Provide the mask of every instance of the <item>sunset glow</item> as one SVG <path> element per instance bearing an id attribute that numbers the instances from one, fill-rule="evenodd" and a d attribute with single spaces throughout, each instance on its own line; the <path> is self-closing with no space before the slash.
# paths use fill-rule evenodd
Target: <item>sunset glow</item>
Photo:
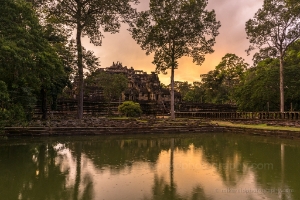
<path id="1" fill-rule="evenodd" d="M 216 65 L 220 62 L 222 57 L 227 53 L 233 53 L 244 58 L 252 66 L 252 55 L 248 56 L 245 51 L 248 47 L 249 43 L 246 38 L 245 27 L 245 22 L 254 16 L 255 12 L 261 7 L 263 2 L 261 0 L 239 1 L 230 0 L 226 1 L 214 0 L 209 0 L 208 6 L 208 10 L 215 9 L 217 20 L 221 21 L 221 27 L 219 30 L 220 34 L 216 37 L 216 43 L 214 47 L 215 52 L 206 56 L 205 62 L 200 67 L 192 62 L 192 58 L 184 57 L 179 60 L 179 67 L 175 72 L 175 80 L 180 81 L 187 81 L 191 82 L 196 81 L 200 81 L 200 75 L 214 69 Z M 124 66 L 133 67 L 134 69 L 143 70 L 149 73 L 155 70 L 155 65 L 152 65 L 153 55 L 147 56 L 143 50 L 136 43 L 131 37 L 127 30 L 127 25 L 123 25 L 119 33 L 116 34 L 104 33 L 105 37 L 102 46 L 96 47 L 91 44 L 90 43 L 88 38 L 83 39 L 85 47 L 94 51 L 96 56 L 100 58 L 101 67 L 107 67 L 111 66 L 112 62 L 121 62 Z M 160 81 L 168 85 L 170 81 L 170 74 L 165 75 L 160 74 Z M 149 3 L 149 1 L 143 1 L 137 6 L 138 10 L 146 10 Z"/>

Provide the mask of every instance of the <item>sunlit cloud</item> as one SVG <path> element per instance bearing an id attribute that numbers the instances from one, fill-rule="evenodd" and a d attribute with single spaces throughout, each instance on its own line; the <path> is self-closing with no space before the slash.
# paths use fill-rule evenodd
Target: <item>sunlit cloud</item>
<path id="1" fill-rule="evenodd" d="M 255 0 L 243 1 L 229 0 L 225 1 L 217 0 L 209 0 L 208 9 L 210 10 L 214 9 L 216 13 L 217 18 L 221 23 L 220 34 L 216 39 L 216 43 L 214 47 L 215 53 L 205 56 L 205 62 L 200 66 L 193 63 L 191 58 L 184 57 L 179 60 L 179 67 L 175 72 L 175 80 L 192 82 L 200 80 L 200 75 L 214 69 L 216 65 L 220 62 L 222 57 L 227 53 L 233 53 L 244 58 L 251 66 L 252 62 L 252 57 L 247 55 L 245 51 L 250 44 L 246 38 L 245 27 L 245 22 L 254 16 L 255 12 L 262 6 L 262 0 Z M 104 33 L 105 37 L 102 46 L 96 47 L 92 44 L 91 44 L 87 38 L 83 39 L 84 45 L 86 48 L 94 51 L 96 56 L 100 57 L 101 67 L 107 67 L 111 66 L 112 62 L 121 62 L 125 66 L 132 67 L 138 70 L 143 70 L 149 73 L 155 71 L 155 67 L 152 63 L 153 55 L 147 56 L 143 50 L 136 43 L 131 37 L 127 30 L 128 26 L 124 24 L 121 28 L 119 33 L 116 34 Z M 148 8 L 149 0 L 145 0 L 135 7 L 139 10 L 145 10 Z M 169 74 L 165 75 L 159 74 L 161 82 L 169 85 L 170 79 Z"/>

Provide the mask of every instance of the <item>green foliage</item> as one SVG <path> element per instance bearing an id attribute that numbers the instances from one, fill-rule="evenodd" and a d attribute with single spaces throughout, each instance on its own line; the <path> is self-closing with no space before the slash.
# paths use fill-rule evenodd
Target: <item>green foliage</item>
<path id="1" fill-rule="evenodd" d="M 246 23 L 246 29 L 247 37 L 251 44 L 247 51 L 249 52 L 257 48 L 259 49 L 259 52 L 254 54 L 254 60 L 256 61 L 256 65 L 260 61 L 270 57 L 273 58 L 279 58 L 279 62 L 278 65 L 280 66 L 279 75 L 280 79 L 279 83 L 280 93 L 280 111 L 284 112 L 285 101 L 284 94 L 284 80 L 283 76 L 284 66 L 284 58 L 288 49 L 294 42 L 300 38 L 300 1 L 290 0 L 264 0 L 263 7 L 256 12 L 253 19 L 248 20 Z"/>
<path id="2" fill-rule="evenodd" d="M 189 102 L 196 102 L 203 103 L 204 101 L 205 89 L 204 91 L 203 84 L 200 82 L 193 82 L 193 86 L 190 87 L 190 88 L 183 97 L 183 100 Z"/>
<path id="3" fill-rule="evenodd" d="M 142 109 L 141 111 L 140 105 L 141 104 L 130 101 L 126 101 L 122 103 L 118 108 L 119 112 L 128 117 L 137 117 L 141 115 L 142 113 Z"/>
<path id="4" fill-rule="evenodd" d="M 53 0 L 48 0 L 47 4 L 49 12 L 49 21 L 65 25 L 72 29 L 76 29 L 77 70 L 78 96 L 79 94 L 78 103 L 78 117 L 80 120 L 83 116 L 83 84 L 84 76 L 83 72 L 85 55 L 90 55 L 84 53 L 81 40 L 82 36 L 87 36 L 92 44 L 99 46 L 101 46 L 103 37 L 102 31 L 114 33 L 118 32 L 121 22 L 129 22 L 131 17 L 135 12 L 130 3 L 138 3 L 138 0 L 113 0 L 115 1 L 107 0 L 68 0 L 70 1 L 61 0 L 51 1 Z"/>
<path id="5" fill-rule="evenodd" d="M 178 91 L 178 93 L 179 91 L 181 95 L 183 98 L 186 94 L 191 88 L 192 87 L 191 84 L 190 84 L 186 81 L 183 82 L 179 81 L 175 81 L 174 84 L 174 89 Z"/>
<path id="6" fill-rule="evenodd" d="M 0 81 L 0 133 L 2 128 L 8 125 L 17 124 L 18 124 L 25 122 L 26 118 L 23 106 L 19 104 L 12 104 L 11 101 L 10 97 L 6 84 L 2 81 Z"/>
<path id="7" fill-rule="evenodd" d="M 0 81 L 0 133 L 1 131 L 1 130 L 5 125 L 8 118 L 8 114 L 7 110 L 9 98 L 9 93 L 8 93 L 6 84 L 2 81 Z"/>
<path id="8" fill-rule="evenodd" d="M 269 102 L 269 107 L 271 111 L 275 111 L 275 110 L 279 109 L 279 92 L 278 79 L 279 73 L 278 60 L 271 59 L 267 59 L 262 61 L 254 68 L 249 69 L 246 73 L 244 78 L 239 86 L 235 89 L 235 97 L 239 110 L 244 111 L 267 111 L 267 102 Z"/>
<path id="9" fill-rule="evenodd" d="M 223 93 L 224 97 L 222 98 L 222 102 L 227 103 L 233 103 L 234 101 L 232 96 L 234 90 L 239 83 L 244 73 L 249 65 L 245 62 L 243 58 L 236 55 L 235 54 L 227 53 L 222 59 L 220 63 L 216 66 L 217 75 L 220 82 L 219 88 L 225 93 Z"/>
<path id="10" fill-rule="evenodd" d="M 242 57 L 238 57 L 237 55 L 229 53 L 227 53 L 222 59 L 220 63 L 216 66 L 216 70 L 220 72 L 219 73 L 220 78 L 224 79 L 226 85 L 231 86 L 233 86 L 239 83 L 239 81 L 243 74 L 245 72 L 249 65 L 248 63 L 245 63 L 245 61 Z"/>
<path id="11" fill-rule="evenodd" d="M 254 17 L 246 22 L 246 32 L 249 40 L 251 44 L 247 52 L 249 52 L 257 48 L 261 51 L 255 54 L 256 62 L 266 58 L 271 57 L 279 57 L 284 56 L 289 46 L 294 42 L 300 37 L 300 2 L 292 0 L 293 1 L 279 0 L 264 0 L 263 7 L 258 10 L 255 14 Z"/>
<path id="12" fill-rule="evenodd" d="M 277 111 L 280 107 L 279 84 L 279 59 L 274 59 L 270 58 L 262 60 L 258 63 L 257 67 L 251 68 L 245 73 L 244 77 L 241 82 L 235 90 L 234 97 L 237 103 L 239 110 L 244 111 L 268 111 L 268 104 L 269 106 L 269 111 Z M 286 54 L 285 60 L 285 68 L 284 72 L 285 78 L 285 100 L 286 104 L 285 109 L 287 110 L 291 110 L 291 103 L 292 105 L 292 110 L 300 111 L 300 90 L 299 92 L 300 82 L 299 78 L 300 76 L 299 66 L 300 60 L 299 54 L 300 48 L 300 41 L 296 41 L 288 50 Z"/>
<path id="13" fill-rule="evenodd" d="M 168 89 L 168 86 L 163 83 L 160 83 L 160 87 L 164 89 Z"/>
<path id="14" fill-rule="evenodd" d="M 153 62 L 156 66 L 157 71 L 165 73 L 167 69 L 171 69 L 171 118 L 175 119 L 174 108 L 174 71 L 178 66 L 178 59 L 184 56 L 188 56 L 193 57 L 193 62 L 195 62 L 199 65 L 203 63 L 205 54 L 214 52 L 212 48 L 215 42 L 215 38 L 218 34 L 218 29 L 220 26 L 220 22 L 216 21 L 215 12 L 206 10 L 207 0 L 189 1 L 167 0 L 163 1 L 159 0 L 150 0 L 150 10 L 140 12 L 137 17 L 131 25 L 130 30 L 132 36 L 147 54 L 154 53 L 154 58 Z"/>
<path id="15" fill-rule="evenodd" d="M 215 70 L 210 71 L 206 74 L 201 74 L 202 82 L 202 87 L 204 91 L 204 96 L 205 102 L 210 103 L 235 103 L 233 93 L 235 89 L 240 82 L 248 66 L 244 59 L 234 54 L 227 53 L 222 59 L 220 63 L 216 66 Z"/>
<path id="16" fill-rule="evenodd" d="M 9 99 L 9 95 L 6 84 L 4 84 L 6 83 L 0 80 L 0 110 L 4 110 L 7 106 Z"/>
<path id="17" fill-rule="evenodd" d="M 99 87 L 103 89 L 103 94 L 106 101 L 110 102 L 114 99 L 118 99 L 121 98 L 122 93 L 127 87 L 128 80 L 126 76 L 122 74 L 117 74 L 104 72 L 96 72 L 98 71 L 94 72 L 89 76 L 86 79 L 87 86 L 95 86 Z"/>
<path id="18" fill-rule="evenodd" d="M 7 116 L 8 124 L 6 125 L 24 125 L 28 118 L 27 118 L 26 114 L 22 105 L 18 104 L 13 104 L 8 111 Z"/>
<path id="19" fill-rule="evenodd" d="M 21 105 L 28 114 L 30 113 L 32 106 L 36 101 L 36 96 L 32 93 L 38 90 L 41 85 L 41 80 L 38 74 L 44 72 L 40 65 L 45 59 L 43 50 L 45 42 L 44 38 L 40 35 L 41 28 L 39 25 L 38 19 L 35 17 L 34 13 L 29 4 L 21 0 L 19 1 L 13 1 L 5 0 L 0 8 L 0 79 L 6 83 L 7 89 L 10 94 L 11 105 Z"/>
<path id="20" fill-rule="evenodd" d="M 31 119 L 33 109 L 37 102 L 37 100 L 41 98 L 40 91 L 43 90 L 47 92 L 45 96 L 53 94 L 57 95 L 68 82 L 68 76 L 65 72 L 65 69 L 57 47 L 61 40 L 60 35 L 49 25 L 41 26 L 37 15 L 33 9 L 32 4 L 22 0 L 13 1 L 9 0 L 4 0 L 0 8 L 0 79 L 5 83 L 10 98 L 8 107 L 11 109 L 11 118 L 23 115 L 22 112 L 24 112 L 27 119 Z"/>
<path id="21" fill-rule="evenodd" d="M 60 26 L 55 24 L 47 23 L 42 27 L 43 31 L 43 35 L 50 45 L 53 51 L 51 55 L 53 60 L 48 60 L 52 63 L 55 59 L 57 63 L 55 70 L 51 72 L 50 84 L 48 84 L 48 90 L 51 91 L 51 95 L 57 95 L 62 92 L 63 88 L 68 85 L 70 85 L 70 81 L 72 78 L 74 71 L 74 62 L 75 58 L 74 52 L 70 46 L 72 45 L 72 41 L 67 41 L 70 34 L 70 31 Z"/>

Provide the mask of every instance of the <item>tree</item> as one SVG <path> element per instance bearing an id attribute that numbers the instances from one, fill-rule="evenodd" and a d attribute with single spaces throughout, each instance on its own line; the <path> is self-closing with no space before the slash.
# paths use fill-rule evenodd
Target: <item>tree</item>
<path id="1" fill-rule="evenodd" d="M 204 91 L 205 95 L 205 101 L 211 103 L 234 103 L 233 93 L 236 87 L 240 82 L 248 66 L 245 62 L 243 58 L 231 53 L 227 53 L 224 57 L 223 55 L 221 62 L 215 67 L 215 70 L 210 71 L 206 74 L 199 75 L 202 79 L 202 87 Z"/>
<path id="2" fill-rule="evenodd" d="M 284 59 L 287 50 L 290 45 L 300 38 L 300 2 L 297 0 L 264 0 L 263 7 L 256 12 L 253 19 L 246 22 L 246 32 L 249 40 L 251 44 L 248 50 L 247 49 L 248 53 L 258 47 L 259 53 L 254 54 L 254 58 L 259 61 L 267 57 L 279 58 L 280 71 L 279 75 L 280 79 L 280 112 L 284 112 Z"/>
<path id="3" fill-rule="evenodd" d="M 38 21 L 35 17 L 29 5 L 23 1 L 9 1 L 7 0 L 2 2 L 0 9 L 0 78 L 5 84 L 11 100 L 11 104 L 21 104 L 25 111 L 30 111 L 36 101 L 36 97 L 33 93 L 33 89 L 37 89 L 40 83 L 36 73 L 32 72 L 36 70 L 35 64 L 36 56 L 36 47 L 39 47 L 36 42 L 42 39 L 38 33 Z"/>
<path id="4" fill-rule="evenodd" d="M 40 92 L 46 92 L 44 91 L 52 86 L 53 82 L 64 74 L 63 65 L 55 49 L 49 42 L 36 14 L 32 7 L 32 5 L 23 0 L 13 1 L 5 0 L 0 8 L 0 79 L 6 84 L 10 99 L 10 104 L 9 106 L 13 112 L 10 113 L 19 113 L 21 117 L 23 111 L 27 114 L 27 120 L 31 117 L 33 109 L 36 104 L 38 98 L 40 98 Z"/>
<path id="5" fill-rule="evenodd" d="M 204 92 L 205 92 L 203 87 L 203 83 L 199 82 L 193 82 L 193 84 L 192 86 L 186 93 L 183 97 L 183 100 L 189 102 L 196 102 L 203 103 L 204 101 Z"/>
<path id="6" fill-rule="evenodd" d="M 48 4 L 50 12 L 51 20 L 59 23 L 64 24 L 76 30 L 77 63 L 78 71 L 78 118 L 81 119 L 83 115 L 83 51 L 81 39 L 84 35 L 90 38 L 90 42 L 95 45 L 100 46 L 102 42 L 103 36 L 100 27 L 106 32 L 116 33 L 120 26 L 120 22 L 124 21 L 128 22 L 130 18 L 131 14 L 135 12 L 131 7 L 131 3 L 137 3 L 137 0 L 113 0 L 115 1 L 107 0 L 63 0 L 51 1 L 49 0 Z M 122 20 L 119 18 L 122 17 Z"/>
<path id="7" fill-rule="evenodd" d="M 239 83 L 241 79 L 241 78 L 249 65 L 245 61 L 242 57 L 238 57 L 237 55 L 229 53 L 227 53 L 222 59 L 220 63 L 216 66 L 216 70 L 218 71 L 218 76 L 222 81 L 221 83 L 227 94 L 226 95 L 228 100 L 232 103 L 233 99 L 232 98 L 232 94 L 234 89 Z"/>
<path id="8" fill-rule="evenodd" d="M 178 66 L 178 59 L 184 56 L 189 56 L 193 57 L 193 62 L 199 65 L 203 63 L 205 54 L 214 52 L 212 48 L 215 42 L 215 38 L 218 34 L 218 29 L 220 26 L 220 22 L 216 21 L 214 10 L 210 11 L 206 11 L 207 0 L 192 0 L 188 1 L 174 0 L 150 0 L 150 10 L 141 12 L 138 15 L 131 25 L 130 30 L 132 36 L 146 53 L 148 55 L 154 51 L 154 58 L 153 62 L 156 66 L 157 71 L 165 73 L 167 69 L 171 69 L 171 118 L 175 119 L 174 106 L 174 71 Z"/>
<path id="9" fill-rule="evenodd" d="M 226 89 L 222 83 L 223 83 L 223 78 L 220 74 L 220 71 L 216 70 L 212 70 L 205 74 L 201 74 L 200 76 L 202 80 L 201 80 L 204 92 L 204 98 L 206 103 L 215 103 L 220 104 L 226 102 L 228 99 L 228 94 Z"/>
<path id="10" fill-rule="evenodd" d="M 179 91 L 181 95 L 183 98 L 186 94 L 191 88 L 191 83 L 190 85 L 187 81 L 181 82 L 183 81 L 174 81 L 174 89 L 178 91 L 178 93 Z"/>
<path id="11" fill-rule="evenodd" d="M 9 99 L 10 101 L 9 95 L 6 84 L 2 81 L 0 79 L 0 132 L 1 134 L 1 129 L 5 126 L 7 118 L 8 118 L 8 110 L 7 112 L 8 105 Z"/>
<path id="12" fill-rule="evenodd" d="M 55 26 L 55 24 L 51 24 L 43 22 L 40 32 L 41 36 L 45 38 L 47 44 L 44 48 L 44 55 L 42 55 L 42 58 L 38 64 L 43 70 L 40 71 L 39 79 L 41 80 L 41 85 L 39 98 L 41 103 L 42 119 L 47 119 L 48 101 L 52 102 L 51 103 L 51 111 L 56 109 L 57 98 L 58 94 L 62 93 L 63 89 L 68 85 L 70 85 L 70 77 L 72 72 L 72 68 L 69 64 L 70 62 L 65 59 L 66 55 L 70 59 L 72 52 L 69 52 L 68 45 L 68 31 L 59 26 Z"/>
<path id="13" fill-rule="evenodd" d="M 259 62 L 255 68 L 251 68 L 247 71 L 242 79 L 241 83 L 237 86 L 234 92 L 234 98 L 240 111 L 264 111 L 280 109 L 279 108 L 278 104 L 279 100 L 279 89 L 277 80 L 279 73 L 279 67 L 275 68 L 279 64 L 278 60 L 269 58 Z"/>
<path id="14" fill-rule="evenodd" d="M 126 101 L 122 103 L 118 108 L 119 112 L 127 116 L 128 117 L 136 117 L 141 115 L 142 113 L 142 109 L 141 111 L 140 105 L 141 104 L 130 101 Z"/>
<path id="15" fill-rule="evenodd" d="M 240 111 L 274 111 L 279 109 L 280 101 L 279 94 L 279 85 L 278 81 L 279 71 L 279 62 L 280 62 L 278 58 L 268 58 L 259 62 L 256 67 L 248 69 L 242 78 L 241 82 L 236 88 L 234 92 L 234 98 Z M 300 56 L 300 41 L 298 40 L 291 45 L 287 50 L 286 55 L 284 59 L 285 67 L 285 94 L 286 102 L 285 109 L 296 110 L 300 110 L 300 93 L 298 88 L 300 87 L 300 82 L 299 78 L 300 74 L 299 68 Z"/>
<path id="16" fill-rule="evenodd" d="M 98 72 L 96 71 L 86 78 L 87 87 L 88 86 L 96 86 L 102 89 L 105 100 L 109 103 L 108 111 L 109 111 L 110 103 L 115 99 L 121 99 L 122 92 L 124 92 L 127 87 L 128 81 L 127 77 L 125 75 L 121 74 L 107 73 L 109 72 L 102 71 Z"/>

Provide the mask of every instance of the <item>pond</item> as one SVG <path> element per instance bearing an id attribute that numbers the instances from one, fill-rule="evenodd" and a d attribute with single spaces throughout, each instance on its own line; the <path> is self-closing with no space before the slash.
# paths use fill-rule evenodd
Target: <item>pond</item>
<path id="1" fill-rule="evenodd" d="M 164 199 L 168 200 L 185 199 L 217 200 L 221 199 L 240 200 L 250 200 L 263 199 L 267 200 L 290 199 L 296 200 L 300 199 L 300 140 L 287 140 L 269 137 L 261 137 L 223 133 L 199 134 L 162 134 L 118 136 L 92 136 L 29 138 L 0 138 L 0 199 L 10 200 L 23 199 L 37 200 L 102 199 L 111 200 L 126 199 L 130 200 L 135 199 L 147 200 L 154 199 Z"/>

